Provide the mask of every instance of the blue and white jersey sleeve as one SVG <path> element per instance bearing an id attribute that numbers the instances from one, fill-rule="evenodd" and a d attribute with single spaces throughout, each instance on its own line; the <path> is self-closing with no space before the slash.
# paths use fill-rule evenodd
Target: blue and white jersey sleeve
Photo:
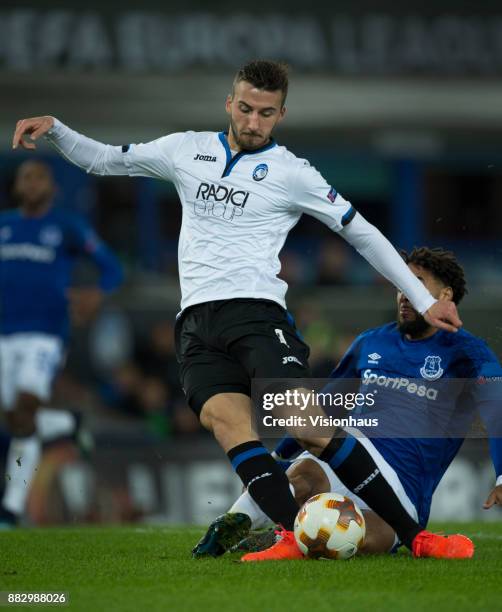
<path id="1" fill-rule="evenodd" d="M 110 292 L 116 289 L 122 283 L 123 277 L 122 271 L 120 263 L 115 255 L 108 246 L 104 243 L 90 226 L 84 221 L 80 219 L 74 219 L 72 224 L 71 241 L 70 248 L 75 251 L 75 255 L 82 255 L 92 260 L 98 269 L 100 274 L 100 278 L 99 285 L 101 290 L 105 292 Z"/>
<path id="2" fill-rule="evenodd" d="M 497 478 L 497 484 L 502 484 L 502 367 L 493 351 L 482 341 L 478 340 L 476 344 L 472 343 L 467 352 L 467 358 L 470 365 L 472 382 L 470 386 L 471 396 L 486 427 L 489 438 L 489 447 Z"/>
<path id="3" fill-rule="evenodd" d="M 352 220 L 356 213 L 354 207 L 339 194 L 334 187 L 330 186 L 318 171 L 305 160 L 298 160 L 299 164 L 292 179 L 290 190 L 290 200 L 293 207 L 316 218 L 334 231 L 338 232 Z"/>
<path id="4" fill-rule="evenodd" d="M 175 162 L 176 154 L 185 139 L 186 133 L 175 133 L 160 138 L 148 143 L 126 145 L 122 147 L 124 162 L 130 176 L 143 176 L 157 178 L 173 182 L 176 176 L 175 169 Z"/>
<path id="5" fill-rule="evenodd" d="M 67 160 L 83 169 L 89 173 L 100 175 L 124 175 L 150 177 L 173 181 L 175 177 L 175 154 L 185 138 L 185 133 L 172 134 L 144 144 L 129 144 L 121 146 L 107 145 L 87 137 L 73 130 L 58 120 L 54 118 L 54 126 L 46 135 L 47 141 L 57 149 Z"/>

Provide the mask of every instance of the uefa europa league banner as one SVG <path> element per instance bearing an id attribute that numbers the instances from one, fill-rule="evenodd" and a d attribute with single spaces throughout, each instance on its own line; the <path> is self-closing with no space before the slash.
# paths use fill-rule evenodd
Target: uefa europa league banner
<path id="1" fill-rule="evenodd" d="M 292 10 L 271 9 L 268 5 L 262 10 L 239 10 L 232 6 L 226 11 L 191 11 L 184 5 L 179 12 L 168 12 L 160 3 L 158 11 L 120 9 L 115 11 L 84 6 L 75 8 L 78 3 L 64 3 L 56 10 L 53 3 L 38 3 L 31 8 L 8 8 L 4 2 L 0 11 L 0 70 L 17 73 L 33 70 L 62 71 L 123 71 L 127 73 L 174 73 L 191 69 L 201 69 L 220 72 L 255 57 L 278 58 L 293 65 L 295 71 L 326 73 L 343 76 L 472 76 L 494 79 L 502 73 L 502 4 L 493 15 L 488 13 L 486 2 L 479 3 L 475 13 L 463 11 L 461 2 L 449 11 L 432 6 L 425 16 L 423 7 L 407 6 L 408 12 L 394 14 L 391 8 L 381 8 L 377 14 L 371 5 L 356 14 L 351 6 L 317 10 L 296 4 Z"/>

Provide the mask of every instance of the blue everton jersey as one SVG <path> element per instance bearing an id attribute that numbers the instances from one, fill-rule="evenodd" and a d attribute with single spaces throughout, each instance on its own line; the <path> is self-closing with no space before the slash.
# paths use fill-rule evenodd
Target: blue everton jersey
<path id="1" fill-rule="evenodd" d="M 490 448 L 497 476 L 502 474 L 502 418 L 500 393 L 502 377 L 502 369 L 496 357 L 484 341 L 463 330 L 453 333 L 438 331 L 429 338 L 413 341 L 407 340 L 398 330 L 395 322 L 363 333 L 356 339 L 332 374 L 334 379 L 360 379 L 360 392 L 375 393 L 375 406 L 363 408 L 364 415 L 379 416 L 380 426 L 377 434 L 368 429 L 365 433 L 372 438 L 373 444 L 397 473 L 409 497 L 416 507 L 421 524 L 426 525 L 429 514 L 432 495 L 447 468 L 458 451 L 469 428 L 478 413 L 485 423 L 490 439 Z"/>
<path id="2" fill-rule="evenodd" d="M 19 210 L 0 213 L 0 334 L 31 332 L 45 333 L 65 338 L 68 330 L 67 293 L 70 286 L 73 267 L 78 257 L 83 256 L 91 258 L 100 270 L 100 288 L 105 291 L 111 291 L 121 283 L 121 268 L 116 258 L 82 219 L 65 211 L 51 207 L 46 213 L 39 217 L 26 216 Z"/>

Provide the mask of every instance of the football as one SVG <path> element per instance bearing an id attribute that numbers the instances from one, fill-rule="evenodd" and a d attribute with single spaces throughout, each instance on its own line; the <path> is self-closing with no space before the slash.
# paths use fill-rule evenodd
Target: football
<path id="1" fill-rule="evenodd" d="M 361 511 L 351 498 L 335 493 L 325 493 L 315 495 L 306 501 L 299 511 L 295 521 L 294 532 L 298 546 L 307 557 L 327 559 L 347 559 L 354 556 L 364 541 L 365 533 L 365 520 Z"/>

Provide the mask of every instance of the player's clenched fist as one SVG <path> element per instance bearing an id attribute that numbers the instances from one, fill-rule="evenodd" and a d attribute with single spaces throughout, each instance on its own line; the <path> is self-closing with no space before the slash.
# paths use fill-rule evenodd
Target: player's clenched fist
<path id="1" fill-rule="evenodd" d="M 462 326 L 462 322 L 459 317 L 455 303 L 448 300 L 438 300 L 425 312 L 423 316 L 428 323 L 434 327 L 451 332 L 455 332 Z"/>
<path id="2" fill-rule="evenodd" d="M 41 116 L 43 117 L 38 117 L 23 119 L 17 122 L 12 144 L 13 149 L 16 149 L 19 145 L 23 148 L 29 150 L 37 149 L 33 141 L 37 140 L 41 136 L 51 129 L 54 125 L 54 118 L 50 116 Z M 24 135 L 29 135 L 32 142 L 24 140 Z"/>
<path id="3" fill-rule="evenodd" d="M 502 485 L 499 485 L 493 488 L 483 506 L 484 509 L 488 509 L 495 505 L 502 505 Z"/>

